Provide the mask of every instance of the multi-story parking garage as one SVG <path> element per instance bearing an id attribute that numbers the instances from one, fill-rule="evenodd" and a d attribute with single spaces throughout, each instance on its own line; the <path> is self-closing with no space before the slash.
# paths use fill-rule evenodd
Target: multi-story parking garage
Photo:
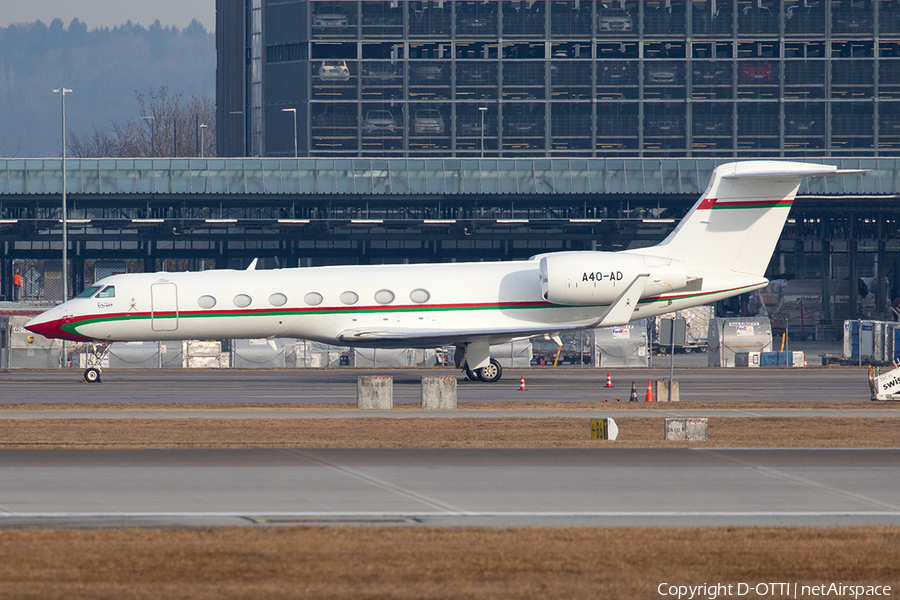
<path id="1" fill-rule="evenodd" d="M 70 160 L 67 165 L 69 288 L 75 294 L 103 276 L 119 272 L 245 267 L 257 257 L 261 267 L 517 259 L 552 250 L 614 250 L 651 245 L 661 240 L 704 190 L 714 166 L 725 159 L 305 159 L 168 159 Z M 900 189 L 900 159 L 831 159 L 826 162 L 850 169 L 869 169 L 869 174 L 805 180 L 766 276 L 804 281 L 811 297 L 825 300 L 804 322 L 829 324 L 859 314 L 862 295 L 875 298 L 872 316 L 889 314 L 889 301 L 900 296 L 900 227 L 896 207 Z M 53 302 L 61 300 L 61 166 L 58 160 L 0 160 L 0 301 Z M 866 290 L 857 286 L 861 277 L 876 282 Z"/>
<path id="2" fill-rule="evenodd" d="M 225 156 L 293 156 L 295 117 L 298 154 L 313 156 L 674 156 L 900 156 L 900 0 L 217 0 L 219 154 Z"/>

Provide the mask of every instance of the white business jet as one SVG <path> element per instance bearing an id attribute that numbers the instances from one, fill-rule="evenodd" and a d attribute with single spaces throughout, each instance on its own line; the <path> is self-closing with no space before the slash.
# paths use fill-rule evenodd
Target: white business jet
<path id="1" fill-rule="evenodd" d="M 300 338 L 336 345 L 379 348 L 456 346 L 455 363 L 471 378 L 493 383 L 501 378 L 501 366 L 488 352 L 492 344 L 595 327 L 624 325 L 630 321 L 710 303 L 766 286 L 764 274 L 803 177 L 860 173 L 830 166 L 791 162 L 749 161 L 717 166 L 705 193 L 670 234 L 657 246 L 617 252 L 573 251 L 542 254 L 523 261 L 464 263 L 319 267 L 264 270 L 121 274 L 102 279 L 73 299 L 43 313 L 25 325 L 30 331 L 47 337 L 86 342 L 181 340 L 186 339 Z M 87 381 L 99 381 L 100 371 L 93 367 L 84 374 Z"/>

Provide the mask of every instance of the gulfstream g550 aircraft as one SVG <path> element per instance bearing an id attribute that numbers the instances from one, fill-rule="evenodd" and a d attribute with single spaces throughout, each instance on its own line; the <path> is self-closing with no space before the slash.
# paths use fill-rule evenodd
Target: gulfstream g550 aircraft
<path id="1" fill-rule="evenodd" d="M 124 274 L 104 278 L 73 299 L 38 316 L 27 324 L 29 331 L 49 337 L 99 342 L 288 337 L 315 340 L 334 345 L 376 347 L 428 347 L 456 345 L 456 364 L 474 378 L 493 383 L 501 377 L 501 366 L 488 353 L 491 344 L 600 326 L 610 326 L 716 301 L 766 286 L 764 273 L 803 177 L 859 173 L 830 166 L 788 162 L 758 161 L 725 164 L 715 169 L 707 190 L 667 238 L 654 247 L 616 252 L 577 251 L 542 254 L 523 261 L 470 263 L 319 267 L 265 270 Z M 100 379 L 96 368 L 85 373 L 87 381 Z"/>

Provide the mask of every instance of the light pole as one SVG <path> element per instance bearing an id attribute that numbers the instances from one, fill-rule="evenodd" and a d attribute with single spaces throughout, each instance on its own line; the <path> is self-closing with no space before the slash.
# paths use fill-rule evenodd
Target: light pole
<path id="1" fill-rule="evenodd" d="M 155 116 L 142 116 L 141 118 L 145 120 L 149 120 L 151 128 L 151 147 L 150 156 L 154 158 L 156 154 L 155 135 Z"/>
<path id="2" fill-rule="evenodd" d="M 293 113 L 294 135 L 294 157 L 297 158 L 298 156 L 297 130 L 297 108 L 287 108 L 282 110 L 282 112 L 289 112 Z"/>
<path id="3" fill-rule="evenodd" d="M 481 156 L 482 159 L 484 156 L 484 117 L 486 110 L 487 112 L 487 107 L 479 107 L 478 109 L 480 113 L 481 117 L 480 134 L 481 138 L 480 142 Z"/>
<path id="4" fill-rule="evenodd" d="M 62 256 L 62 282 L 63 286 L 62 295 L 63 302 L 67 302 L 68 296 L 67 244 L 68 246 L 67 231 L 67 199 L 66 195 L 67 187 L 66 158 L 66 141 L 65 112 L 65 94 L 73 92 L 73 90 L 62 87 L 53 91 L 61 94 L 62 133 L 61 137 L 62 145 Z M 63 340 L 62 347 L 62 367 L 68 367 L 68 346 L 67 341 Z"/>
<path id="5" fill-rule="evenodd" d="M 62 103 L 62 269 L 63 303 L 68 299 L 67 247 L 67 197 L 66 193 L 67 189 L 66 164 L 66 149 L 65 108 L 65 94 L 73 92 L 73 90 L 62 87 L 53 91 L 56 93 L 61 93 Z"/>
<path id="6" fill-rule="evenodd" d="M 177 116 L 163 116 L 162 119 L 171 119 L 173 123 L 173 157 L 177 157 Z"/>
<path id="7" fill-rule="evenodd" d="M 199 127 L 200 142 L 199 149 L 199 156 L 202 158 L 204 155 L 204 131 L 208 126 L 205 124 L 200 124 Z"/>
<path id="8" fill-rule="evenodd" d="M 195 143 L 196 145 L 195 156 L 200 156 L 200 130 L 199 113 L 191 113 L 191 115 L 195 117 Z"/>
<path id="9" fill-rule="evenodd" d="M 241 135 L 242 143 L 240 156 L 243 157 L 246 153 L 246 142 L 245 137 L 246 129 L 245 124 L 243 119 L 244 111 L 230 111 L 230 115 L 241 115 Z"/>

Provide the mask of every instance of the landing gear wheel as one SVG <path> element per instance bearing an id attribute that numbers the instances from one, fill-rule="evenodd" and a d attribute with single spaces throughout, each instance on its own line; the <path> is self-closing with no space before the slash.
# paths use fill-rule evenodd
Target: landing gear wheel
<path id="1" fill-rule="evenodd" d="M 502 375 L 502 367 L 496 359 L 490 359 L 490 364 L 477 370 L 477 373 L 480 380 L 487 383 L 492 383 L 498 381 Z"/>
<path id="2" fill-rule="evenodd" d="M 469 381 L 479 381 L 480 379 L 478 375 L 473 371 L 469 367 L 466 363 L 463 368 Z"/>
<path id="3" fill-rule="evenodd" d="M 100 378 L 101 373 L 99 369 L 91 367 L 85 370 L 84 375 L 84 380 L 89 383 L 98 383 L 101 381 Z"/>

